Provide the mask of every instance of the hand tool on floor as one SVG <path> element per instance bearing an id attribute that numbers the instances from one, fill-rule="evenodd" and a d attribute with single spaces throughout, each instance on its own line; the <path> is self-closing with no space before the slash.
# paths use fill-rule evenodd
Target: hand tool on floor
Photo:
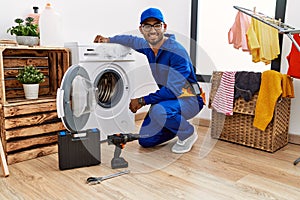
<path id="1" fill-rule="evenodd" d="M 128 162 L 122 157 L 120 157 L 121 151 L 125 146 L 126 143 L 129 142 L 136 140 L 140 138 L 140 136 L 139 134 L 135 134 L 129 133 L 127 134 L 119 133 L 117 134 L 109 135 L 106 140 L 101 141 L 101 143 L 104 142 L 108 142 L 108 145 L 114 144 L 115 146 L 114 156 L 112 160 L 111 161 L 111 165 L 112 169 L 120 168 L 124 168 L 128 167 Z"/>
<path id="2" fill-rule="evenodd" d="M 299 158 L 294 161 L 294 165 L 296 165 L 300 162 L 300 158 Z"/>
<path id="3" fill-rule="evenodd" d="M 5 156 L 5 154 L 2 143 L 1 138 L 0 139 L 0 152 L 1 164 L 3 173 L 5 177 L 9 176 L 9 172 L 8 167 Z"/>
<path id="4" fill-rule="evenodd" d="M 87 184 L 92 185 L 98 184 L 105 180 L 119 176 L 130 173 L 130 171 L 129 170 L 126 170 L 112 174 L 100 177 L 91 177 L 87 178 Z"/>

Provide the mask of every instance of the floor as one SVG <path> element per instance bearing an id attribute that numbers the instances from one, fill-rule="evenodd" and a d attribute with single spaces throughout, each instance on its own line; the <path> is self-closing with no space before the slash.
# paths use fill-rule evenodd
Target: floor
<path id="1" fill-rule="evenodd" d="M 300 165 L 293 166 L 294 160 L 300 156 L 300 145 L 289 144 L 274 153 L 270 153 L 239 145 L 210 138 L 208 127 L 198 127 L 199 138 L 191 152 L 181 155 L 172 153 L 170 149 L 175 140 L 158 147 L 147 149 L 141 148 L 136 141 L 127 144 L 121 154 L 129 163 L 130 173 L 104 181 L 99 184 L 93 185 L 86 184 L 86 179 L 91 176 L 102 176 L 114 173 L 126 169 L 112 169 L 110 163 L 114 150 L 114 145 L 103 144 L 101 148 L 102 163 L 99 165 L 62 171 L 58 169 L 58 153 L 14 164 L 9 166 L 10 174 L 7 178 L 0 176 L 0 199 L 99 199 L 111 200 L 118 199 L 141 199 L 146 200 L 173 199 L 215 199 L 219 200 L 246 199 L 280 199 L 292 200 L 300 199 Z"/>

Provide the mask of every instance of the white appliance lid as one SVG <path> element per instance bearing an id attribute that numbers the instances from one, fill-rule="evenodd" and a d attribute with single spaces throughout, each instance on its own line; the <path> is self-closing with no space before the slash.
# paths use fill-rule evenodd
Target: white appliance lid
<path id="1" fill-rule="evenodd" d="M 57 108 L 58 116 L 62 121 L 65 127 L 71 132 L 77 132 L 82 130 L 86 124 L 89 118 L 91 112 L 93 112 L 95 105 L 95 89 L 92 84 L 89 76 L 87 72 L 84 68 L 79 65 L 72 65 L 65 73 L 60 87 L 57 92 Z"/>

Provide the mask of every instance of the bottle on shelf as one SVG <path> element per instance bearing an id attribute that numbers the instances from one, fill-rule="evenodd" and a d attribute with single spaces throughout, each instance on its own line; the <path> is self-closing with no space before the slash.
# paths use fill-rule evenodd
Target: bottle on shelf
<path id="1" fill-rule="evenodd" d="M 40 14 L 38 13 L 39 7 L 35 6 L 33 6 L 33 13 L 28 14 L 28 17 L 32 17 L 34 19 L 33 23 L 35 24 L 39 24 L 39 20 Z"/>
<path id="2" fill-rule="evenodd" d="M 63 42 L 63 29 L 61 15 L 52 7 L 51 3 L 47 3 L 44 10 L 41 12 L 39 20 L 40 36 L 40 46 L 58 47 L 62 47 L 64 45 Z"/>

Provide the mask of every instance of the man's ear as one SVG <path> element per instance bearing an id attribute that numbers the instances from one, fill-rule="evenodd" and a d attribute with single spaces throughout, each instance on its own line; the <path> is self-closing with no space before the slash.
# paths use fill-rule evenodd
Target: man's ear
<path id="1" fill-rule="evenodd" d="M 167 28 L 167 24 L 164 23 L 163 26 L 164 32 L 166 32 Z"/>
<path id="2" fill-rule="evenodd" d="M 141 34 L 143 34 L 142 30 L 142 26 L 139 26 L 139 30 Z"/>

